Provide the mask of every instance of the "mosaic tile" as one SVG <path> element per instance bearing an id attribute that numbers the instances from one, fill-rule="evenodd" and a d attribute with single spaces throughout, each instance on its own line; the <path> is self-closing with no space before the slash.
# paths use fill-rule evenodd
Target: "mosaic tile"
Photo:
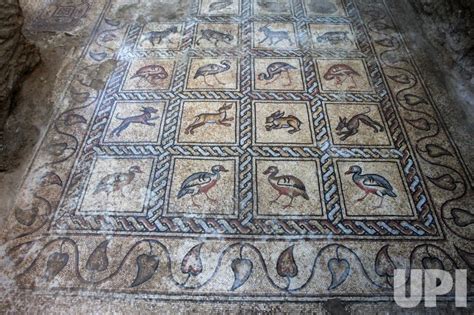
<path id="1" fill-rule="evenodd" d="M 452 271 L 456 266 L 468 268 L 472 250 L 471 178 L 445 127 L 433 101 L 383 1 L 321 0 L 196 0 L 183 18 L 162 22 L 134 19 L 127 22 L 110 20 L 111 7 L 104 7 L 63 98 L 68 108 L 54 120 L 38 152 L 9 222 L 8 240 L 5 251 L 15 267 L 5 273 L 23 290 L 62 293 L 80 292 L 89 296 L 129 296 L 157 300 L 197 303 L 230 301 L 243 302 L 313 302 L 335 298 L 370 302 L 392 298 L 394 268 L 426 268 L 431 264 Z M 87 74 L 98 72 L 107 58 L 117 62 L 103 89 L 96 90 Z M 55 15 L 70 16 L 73 9 L 64 7 Z"/>

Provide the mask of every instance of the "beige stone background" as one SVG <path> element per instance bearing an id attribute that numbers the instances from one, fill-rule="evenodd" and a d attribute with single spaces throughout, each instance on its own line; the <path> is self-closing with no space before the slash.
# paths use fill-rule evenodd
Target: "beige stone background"
<path id="1" fill-rule="evenodd" d="M 373 313 L 375 308 L 381 312 L 404 312 L 389 302 L 365 303 L 336 299 L 332 299 L 318 303 L 287 303 L 275 304 L 268 301 L 239 303 L 233 304 L 229 301 L 221 301 L 210 303 L 199 297 L 196 302 L 159 302 L 146 295 L 143 299 L 130 299 L 128 294 L 105 294 L 92 298 L 90 292 L 68 292 L 63 295 L 51 295 L 40 293 L 11 291 L 1 295 L 0 310 L 22 313 L 41 312 L 50 314 L 59 313 L 87 313 L 91 312 L 106 313 L 132 313 L 138 310 L 145 312 L 164 312 L 175 313 L 179 311 L 190 313 L 203 312 L 261 312 L 265 311 L 274 313 L 287 312 L 318 312 L 330 314 L 336 311 L 362 314 Z M 27 116 L 34 116 L 37 111 L 57 111 L 68 105 L 58 101 L 63 92 L 61 88 L 65 83 L 75 64 L 104 2 L 98 0 L 82 25 L 73 31 L 48 33 L 34 33 L 29 32 L 28 36 L 32 37 L 41 48 L 44 63 L 27 83 L 26 94 L 20 95 L 19 101 L 28 104 Z M 455 139 L 468 164 L 472 166 L 472 157 L 469 149 L 471 145 L 469 134 L 464 132 L 469 121 L 447 96 L 457 98 L 444 84 L 444 80 L 431 73 L 435 71 L 432 59 L 426 56 L 430 49 L 424 49 L 419 47 L 430 47 L 421 35 L 416 35 L 419 29 L 411 24 L 415 19 L 403 24 L 406 17 L 399 15 L 400 24 L 412 51 L 424 74 L 429 74 L 425 78 L 429 88 L 433 91 L 441 113 L 448 124 L 448 129 L 456 135 Z M 171 12 L 179 14 L 184 11 L 181 2 L 170 5 L 159 3 L 161 10 L 149 11 L 150 6 L 157 5 L 151 2 L 143 3 L 146 13 L 128 14 L 124 7 L 130 5 L 133 10 L 134 1 L 116 1 L 112 7 L 112 12 L 125 21 L 131 23 L 147 17 L 148 12 L 159 12 L 159 17 L 165 19 Z M 18 188 L 17 180 L 24 177 L 26 166 L 22 166 L 2 179 L 1 187 L 2 193 L 0 198 L 5 204 L 6 210 L 2 213 L 2 217 L 11 214 L 11 200 Z M 96 80 L 93 86 L 99 89 L 112 70 L 108 59 L 103 64 L 98 74 L 91 74 Z M 34 16 L 42 2 L 26 2 L 25 13 L 27 20 Z M 36 116 L 41 138 L 50 115 L 45 113 Z M 406 243 L 401 242 L 398 247 L 400 251 L 391 246 L 390 251 L 397 260 L 403 261 L 401 250 L 405 248 Z M 278 254 L 285 248 L 269 246 L 268 251 L 275 251 L 270 265 L 274 268 Z M 453 307 L 442 302 L 438 312 L 455 311 Z M 327 245 L 328 239 L 318 243 L 308 243 L 305 249 Z M 350 283 L 350 288 L 360 288 L 364 286 L 363 281 L 355 281 Z M 301 250 L 296 253 L 298 260 L 304 266 L 312 263 L 308 260 L 301 260 L 300 253 L 305 251 Z M 376 253 L 368 250 L 366 263 L 372 263 Z M 180 261 L 189 247 L 182 248 L 175 261 Z M 359 251 L 360 246 L 355 242 L 347 242 L 343 243 Z M 2 278 L 3 289 L 15 284 L 6 279 Z M 372 242 L 373 247 L 382 246 L 386 242 Z M 427 310 L 419 307 L 412 312 L 423 313 Z M 46 85 L 51 95 L 44 95 L 43 89 Z M 330 279 L 320 278 L 325 285 L 330 284 Z M 35 94 L 33 99 L 27 97 L 33 90 Z M 394 6 L 394 1 L 387 1 L 390 5 Z M 34 145 L 27 142 L 25 147 Z M 309 252 L 303 255 L 311 256 Z M 179 269 L 178 262 L 175 268 Z"/>

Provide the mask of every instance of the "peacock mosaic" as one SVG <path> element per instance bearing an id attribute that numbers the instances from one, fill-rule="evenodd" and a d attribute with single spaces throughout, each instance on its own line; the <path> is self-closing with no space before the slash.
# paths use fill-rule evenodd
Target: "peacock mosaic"
<path id="1" fill-rule="evenodd" d="M 186 19 L 167 23 L 125 24 L 109 17 L 113 9 L 107 4 L 65 97 L 69 108 L 58 116 L 45 140 L 30 174 L 41 179 L 27 184 L 11 218 L 15 228 L 8 253 L 17 264 L 15 278 L 20 287 L 109 291 L 168 299 L 311 301 L 333 297 L 370 299 L 391 296 L 393 271 L 397 267 L 428 267 L 426 258 L 447 270 L 472 263 L 472 213 L 465 207 L 471 180 L 437 113 L 432 101 L 383 1 L 353 0 L 196 0 Z M 96 93 L 80 76 L 98 65 L 108 57 L 118 62 L 104 89 Z"/>

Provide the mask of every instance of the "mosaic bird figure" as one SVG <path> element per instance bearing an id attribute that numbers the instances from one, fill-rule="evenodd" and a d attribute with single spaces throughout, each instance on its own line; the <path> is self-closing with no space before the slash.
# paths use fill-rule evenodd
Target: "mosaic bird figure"
<path id="1" fill-rule="evenodd" d="M 225 85 L 225 83 L 219 80 L 216 76 L 216 75 L 224 72 L 230 69 L 230 62 L 226 60 L 222 60 L 219 64 L 209 64 L 199 67 L 196 72 L 194 76 L 194 80 L 202 76 L 204 79 L 205 84 L 211 87 L 215 86 L 207 82 L 206 77 L 209 76 L 213 76 L 216 81 L 221 85 Z"/>
<path id="2" fill-rule="evenodd" d="M 325 80 L 330 81 L 335 79 L 337 88 L 339 87 L 348 79 L 352 80 L 352 84 L 347 88 L 352 89 L 357 88 L 357 84 L 353 76 L 362 76 L 351 67 L 345 64 L 335 64 L 329 68 L 323 76 Z"/>
<path id="3" fill-rule="evenodd" d="M 221 178 L 221 172 L 229 172 L 221 165 L 215 165 L 211 167 L 211 172 L 198 172 L 191 175 L 184 180 L 178 193 L 176 198 L 180 199 L 186 195 L 190 195 L 193 205 L 197 207 L 201 206 L 195 202 L 194 197 L 200 194 L 204 194 L 207 198 L 209 200 L 213 202 L 217 202 L 217 200 L 210 198 L 207 192 L 214 187 Z"/>
<path id="4" fill-rule="evenodd" d="M 348 175 L 352 174 L 352 180 L 359 188 L 365 192 L 365 195 L 357 200 L 358 203 L 362 201 L 370 194 L 378 195 L 381 199 L 379 204 L 376 208 L 380 208 L 382 205 L 385 196 L 389 196 L 394 198 L 397 197 L 392 186 L 388 180 L 382 176 L 375 174 L 362 174 L 362 168 L 356 165 L 352 165 L 349 169 L 345 174 Z"/>
<path id="5" fill-rule="evenodd" d="M 103 177 L 97 185 L 95 189 L 93 194 L 96 195 L 102 192 L 106 192 L 107 198 L 111 192 L 112 193 L 118 191 L 125 197 L 123 193 L 123 189 L 127 186 L 131 184 L 135 177 L 137 173 L 143 173 L 139 166 L 133 166 L 129 168 L 128 173 L 122 172 L 117 172 Z"/>
<path id="6" fill-rule="evenodd" d="M 287 208 L 292 207 L 292 203 L 294 198 L 300 196 L 309 201 L 309 197 L 306 191 L 306 187 L 302 181 L 296 177 L 291 175 L 285 175 L 277 176 L 279 169 L 275 166 L 271 166 L 262 174 L 269 175 L 268 180 L 270 184 L 279 194 L 276 199 L 275 199 L 270 202 L 271 204 L 276 203 L 279 198 L 283 195 L 287 196 L 291 198 L 290 203 L 286 205 L 282 208 Z"/>
<path id="7" fill-rule="evenodd" d="M 289 70 L 293 70 L 298 69 L 292 65 L 289 64 L 284 62 L 275 62 L 273 63 L 269 64 L 266 69 L 267 73 L 263 73 L 263 72 L 258 75 L 258 79 L 267 81 L 269 81 L 264 84 L 267 85 L 273 82 L 278 78 L 284 73 L 286 74 L 289 83 L 284 86 L 289 86 L 292 82 L 290 74 L 289 75 Z"/>

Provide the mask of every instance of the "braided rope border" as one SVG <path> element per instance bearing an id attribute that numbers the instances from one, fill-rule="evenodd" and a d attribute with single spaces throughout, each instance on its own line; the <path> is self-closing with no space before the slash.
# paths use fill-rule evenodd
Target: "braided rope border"
<path id="1" fill-rule="evenodd" d="M 241 19 L 216 16 L 199 16 L 185 22 L 182 47 L 187 49 L 188 57 L 199 56 L 241 56 L 241 88 L 239 92 L 222 92 L 182 91 L 187 67 L 186 58 L 181 58 L 177 65 L 174 83 L 170 91 L 158 92 L 119 92 L 118 87 L 125 76 L 126 65 L 121 61 L 107 86 L 105 96 L 96 115 L 84 150 L 83 163 L 92 161 L 90 153 L 102 155 L 121 156 L 131 155 L 158 156 L 158 170 L 155 174 L 152 187 L 152 204 L 149 208 L 149 218 L 86 216 L 74 218 L 68 228 L 83 230 L 97 226 L 97 220 L 102 220 L 106 226 L 132 231 L 151 231 L 181 233 L 205 233 L 271 235 L 322 235 L 326 234 L 345 235 L 438 235 L 420 182 L 421 178 L 418 174 L 385 87 L 378 64 L 362 25 L 355 17 L 357 13 L 351 2 L 347 7 L 348 17 L 305 17 L 305 9 L 302 1 L 295 1 L 293 8 L 294 16 L 276 17 L 256 17 L 252 15 L 250 0 L 243 0 L 241 8 Z M 239 156 L 239 220 L 178 218 L 159 218 L 163 208 L 163 189 L 168 168 L 167 162 L 171 155 L 190 156 Z M 378 158 L 399 158 L 402 165 L 420 217 L 413 223 L 403 220 L 375 221 L 356 221 L 343 220 L 333 159 L 337 157 Z M 328 220 L 257 220 L 252 217 L 252 159 L 257 156 L 266 157 L 309 157 L 320 159 L 324 200 L 326 204 Z M 362 52 L 366 59 L 370 77 L 376 93 L 319 93 L 314 60 L 315 55 L 307 27 L 307 23 L 353 23 Z M 297 100 L 310 100 L 317 142 L 321 149 L 306 147 L 251 147 L 251 101 L 260 99 Z M 223 148 L 216 146 L 179 146 L 174 143 L 178 122 L 180 102 L 187 99 L 231 99 L 240 100 L 240 148 Z M 381 102 L 384 115 L 396 145 L 395 149 L 351 148 L 340 149 L 331 146 L 323 110 L 323 102 Z M 104 146 L 97 143 L 107 120 L 107 112 L 116 100 L 162 100 L 171 100 L 166 112 L 165 125 L 162 137 L 162 145 L 116 145 Z M 267 92 L 253 92 L 250 85 L 251 65 L 251 56 L 294 57 L 303 57 L 305 80 L 307 91 L 303 93 Z M 196 50 L 191 47 L 196 23 L 240 21 L 244 51 L 231 52 L 221 49 Z M 292 22 L 302 37 L 298 39 L 301 50 L 297 51 L 277 50 L 265 51 L 251 48 L 251 21 Z M 182 52 L 156 51 L 131 51 L 141 58 L 170 56 L 183 57 Z M 131 45 L 137 40 L 140 33 L 138 25 L 129 29 L 122 52 L 129 52 Z M 317 52 L 316 57 L 335 57 L 331 52 Z M 77 169 L 88 170 L 87 163 Z"/>

